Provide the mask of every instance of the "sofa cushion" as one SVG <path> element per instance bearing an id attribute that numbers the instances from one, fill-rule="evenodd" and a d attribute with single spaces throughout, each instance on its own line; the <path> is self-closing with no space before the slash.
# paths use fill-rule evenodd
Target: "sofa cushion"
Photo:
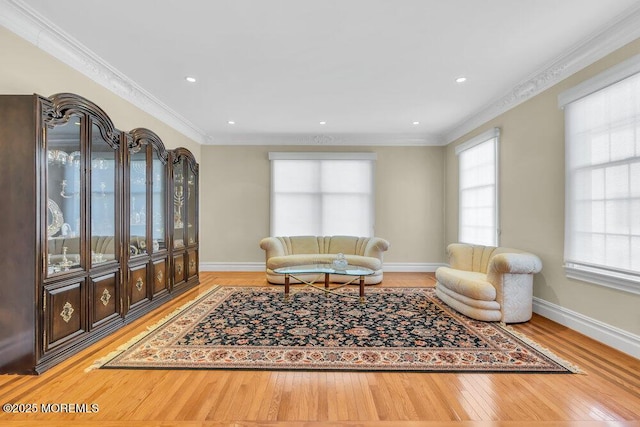
<path id="1" fill-rule="evenodd" d="M 315 236 L 293 236 L 288 238 L 290 245 L 289 254 L 316 254 L 320 253 L 320 250 L 318 242 L 318 238 Z"/>
<path id="2" fill-rule="evenodd" d="M 495 310 L 500 311 L 500 305 L 497 301 L 493 300 L 483 300 L 470 298 L 455 292 L 440 284 L 436 286 L 436 290 L 438 295 L 443 299 L 441 295 L 447 295 L 451 299 L 456 300 L 462 303 L 467 306 L 483 310 Z"/>
<path id="3" fill-rule="evenodd" d="M 374 271 L 382 269 L 382 264 L 384 263 L 380 259 L 373 257 L 354 255 L 345 254 L 348 264 L 368 268 L 374 270 Z M 336 258 L 333 256 L 332 261 Z"/>
<path id="4" fill-rule="evenodd" d="M 494 286 L 488 282 L 486 274 L 475 272 L 459 270 L 447 267 L 439 267 L 436 272 L 437 281 L 442 285 L 455 292 L 466 297 L 478 300 L 492 301 L 496 299 L 497 294 Z"/>
<path id="5" fill-rule="evenodd" d="M 267 262 L 267 268 L 273 270 L 277 268 L 313 264 L 329 264 L 336 258 L 336 254 L 298 254 L 294 255 L 290 255 L 274 257 L 269 258 Z M 356 255 L 345 255 L 346 258 L 349 264 L 368 268 L 376 271 L 382 268 L 382 261 L 376 258 Z"/>
<path id="6" fill-rule="evenodd" d="M 359 254 L 358 246 L 363 246 L 358 244 L 361 238 L 350 236 L 332 236 L 330 240 L 328 249 L 327 253 L 333 254 L 342 253 L 346 255 L 349 254 Z M 360 255 L 362 252 L 360 250 Z"/>
<path id="7" fill-rule="evenodd" d="M 479 245 L 457 244 L 450 244 L 447 249 L 449 257 L 449 263 L 452 268 L 460 270 L 471 271 L 483 273 L 487 273 L 488 269 L 488 265 L 490 260 L 496 251 L 497 247 Z"/>
<path id="8" fill-rule="evenodd" d="M 461 301 L 461 296 L 450 291 L 450 294 L 445 293 L 446 287 L 441 286 L 436 288 L 436 295 L 448 305 L 457 311 L 471 318 L 483 321 L 493 322 L 500 321 L 502 316 L 500 309 L 483 308 L 476 304 L 482 301 L 474 301 L 474 305 L 469 305 Z"/>
<path id="9" fill-rule="evenodd" d="M 366 238 L 351 236 L 293 236 L 285 238 L 285 244 L 289 255 L 296 254 L 335 254 L 340 253 L 358 255 L 363 255 L 366 245 L 371 238 Z"/>

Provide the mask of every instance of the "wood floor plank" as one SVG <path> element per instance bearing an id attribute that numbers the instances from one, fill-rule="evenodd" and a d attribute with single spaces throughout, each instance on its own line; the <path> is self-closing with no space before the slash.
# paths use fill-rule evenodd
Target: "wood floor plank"
<path id="1" fill-rule="evenodd" d="M 275 393 L 271 397 L 271 402 L 269 414 L 266 420 L 278 420 L 278 415 L 280 407 L 284 406 L 283 403 L 283 386 L 284 380 L 286 376 L 282 372 L 278 372 L 273 375 L 276 377 L 275 388 Z"/>
<path id="2" fill-rule="evenodd" d="M 326 372 L 327 379 L 328 389 L 329 396 L 328 397 L 330 404 L 328 415 L 328 420 L 333 420 L 346 419 L 343 414 L 345 405 L 341 399 L 343 396 L 340 395 L 338 384 L 339 384 L 339 372 Z"/>
<path id="3" fill-rule="evenodd" d="M 178 308 L 215 286 L 268 286 L 263 273 L 253 272 L 215 273 L 201 274 L 202 284 L 161 308 L 139 319 L 39 376 L 0 375 L 0 403 L 96 403 L 100 411 L 93 413 L 0 413 L 0 426 L 81 425 L 103 427 L 121 427 L 174 426 L 178 427 L 263 426 L 287 427 L 350 426 L 384 427 L 397 426 L 513 427 L 605 426 L 640 427 L 640 361 L 536 314 L 529 322 L 512 327 L 582 369 L 582 374 L 446 373 L 377 372 L 339 372 L 192 370 L 123 370 L 101 369 L 84 372 L 95 360 L 105 356 Z M 385 273 L 384 287 L 424 287 L 435 285 L 433 274 L 415 273 Z"/>

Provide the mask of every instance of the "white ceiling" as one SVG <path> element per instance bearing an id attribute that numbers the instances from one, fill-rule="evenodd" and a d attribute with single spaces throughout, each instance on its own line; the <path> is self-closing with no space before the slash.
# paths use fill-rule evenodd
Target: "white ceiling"
<path id="1" fill-rule="evenodd" d="M 111 0 L 107 2 L 94 0 L 9 0 L 68 42 L 82 48 L 83 54 L 91 56 L 130 87 L 126 90 L 157 105 L 212 143 L 276 143 L 290 138 L 310 142 L 363 142 L 382 137 L 392 140 L 437 143 L 446 142 L 457 135 L 466 123 L 482 121 L 483 112 L 496 106 L 497 102 L 508 106 L 515 90 L 522 94 L 555 64 L 640 9 L 638 0 L 288 0 Z M 468 78 L 462 85 L 454 82 L 459 75 Z M 185 81 L 185 76 L 194 76 L 198 81 L 192 84 Z"/>

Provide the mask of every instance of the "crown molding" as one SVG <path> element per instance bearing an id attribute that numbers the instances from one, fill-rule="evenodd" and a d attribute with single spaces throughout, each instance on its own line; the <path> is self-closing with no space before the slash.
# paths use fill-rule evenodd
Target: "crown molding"
<path id="1" fill-rule="evenodd" d="M 49 22 L 29 6 L 19 0 L 0 0 L 0 24 L 11 31 L 68 65 L 137 107 L 165 123 L 186 136 L 201 144 L 211 142 L 205 132 L 183 117 L 139 86 L 129 78 L 111 66 L 95 53 L 59 28 Z"/>
<path id="2" fill-rule="evenodd" d="M 631 8 L 604 27 L 571 48 L 566 52 L 527 77 L 503 96 L 487 104 L 477 112 L 468 116 L 447 132 L 443 137 L 447 144 L 452 142 L 482 125 L 492 119 L 537 95 L 549 88 L 630 42 L 640 37 L 640 4 Z"/>
<path id="3" fill-rule="evenodd" d="M 0 0 L 0 24 L 144 111 L 162 121 L 186 136 L 201 144 L 227 145 L 357 145 L 429 146 L 447 145 L 492 119 L 524 102 L 624 45 L 640 37 L 640 5 L 635 6 L 620 16 L 607 26 L 581 42 L 522 81 L 503 96 L 487 104 L 477 112 L 468 116 L 442 135 L 348 134 L 313 135 L 293 134 L 234 134 L 209 136 L 202 130 L 173 110 L 114 68 L 92 51 L 42 17 L 37 12 L 20 0 Z"/>
<path id="4" fill-rule="evenodd" d="M 274 133 L 264 134 L 237 134 L 213 135 L 211 145 L 287 145 L 310 146 L 436 146 L 445 145 L 444 139 L 434 135 L 411 134 L 317 134 Z"/>

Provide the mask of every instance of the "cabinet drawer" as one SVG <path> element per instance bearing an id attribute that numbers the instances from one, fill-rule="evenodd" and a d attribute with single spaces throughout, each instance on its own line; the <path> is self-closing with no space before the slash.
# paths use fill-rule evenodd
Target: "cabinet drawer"
<path id="1" fill-rule="evenodd" d="M 115 273 L 109 274 L 91 279 L 92 297 L 91 313 L 92 327 L 99 325 L 102 322 L 118 314 L 119 308 L 119 295 L 117 286 L 119 274 Z"/>
<path id="2" fill-rule="evenodd" d="M 153 264 L 153 290 L 154 296 L 168 289 L 167 270 L 167 261 L 164 259 L 159 261 L 155 261 Z"/>
<path id="3" fill-rule="evenodd" d="M 196 250 L 192 250 L 188 252 L 188 277 L 191 278 L 197 275 L 198 273 L 198 253 Z"/>
<path id="4" fill-rule="evenodd" d="M 184 254 L 173 257 L 173 263 L 174 285 L 178 285 L 185 281 L 185 274 L 186 273 L 185 269 Z"/>
<path id="5" fill-rule="evenodd" d="M 77 282 L 73 283 L 50 287 L 45 290 L 46 311 L 45 322 L 45 351 L 48 351 L 85 332 L 86 328 L 86 308 L 83 303 L 85 282 L 84 279 Z"/>
<path id="6" fill-rule="evenodd" d="M 129 281 L 130 305 L 132 306 L 148 298 L 147 264 L 136 267 L 131 267 L 129 270 Z"/>

